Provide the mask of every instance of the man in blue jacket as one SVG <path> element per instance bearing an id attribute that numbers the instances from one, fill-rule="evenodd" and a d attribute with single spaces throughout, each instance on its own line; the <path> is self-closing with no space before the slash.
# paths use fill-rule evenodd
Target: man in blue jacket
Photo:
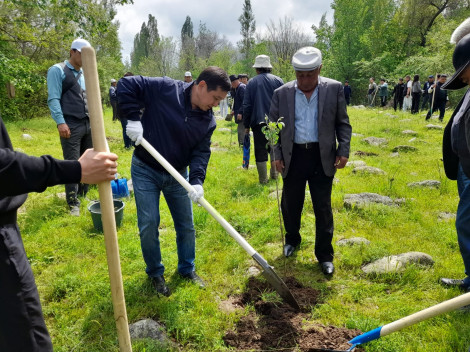
<path id="1" fill-rule="evenodd" d="M 132 161 L 131 172 L 134 188 L 142 252 L 147 266 L 146 271 L 158 293 L 168 297 L 171 293 L 165 282 L 159 239 L 159 229 L 160 219 L 159 204 L 160 194 L 163 193 L 174 221 L 178 256 L 178 272 L 184 278 L 191 280 L 204 288 L 204 283 L 195 271 L 195 235 L 191 200 L 197 202 L 203 195 L 203 185 L 210 156 L 211 137 L 216 125 L 212 110 L 227 94 L 231 86 L 227 73 L 221 69 L 213 66 L 205 69 L 195 81 L 188 83 L 166 77 L 152 77 L 132 76 L 122 78 L 118 83 L 118 101 L 122 114 L 128 119 L 127 134 L 134 141 L 136 146 Z M 140 145 L 143 137 L 193 186 L 195 191 L 188 194 L 182 186 Z"/>
<path id="2" fill-rule="evenodd" d="M 265 55 L 258 55 L 253 66 L 258 74 L 250 80 L 247 86 L 243 102 L 243 116 L 246 133 L 249 133 L 250 126 L 253 132 L 255 155 L 256 164 L 259 178 L 259 183 L 264 184 L 268 183 L 267 169 L 268 153 L 266 146 L 268 142 L 261 129 L 266 125 L 265 117 L 269 114 L 269 110 L 274 90 L 285 84 L 280 77 L 271 74 L 272 68 L 269 56 Z M 273 179 L 277 177 L 277 171 L 272 167 L 270 175 Z"/>

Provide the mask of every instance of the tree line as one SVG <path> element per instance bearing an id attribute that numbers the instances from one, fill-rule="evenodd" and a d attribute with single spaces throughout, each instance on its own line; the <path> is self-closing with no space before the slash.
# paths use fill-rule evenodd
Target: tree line
<path id="1" fill-rule="evenodd" d="M 96 50 L 103 99 L 106 101 L 110 78 L 120 78 L 126 70 L 143 75 L 182 78 L 185 71 L 191 71 L 195 78 L 206 66 L 213 65 L 221 67 L 231 74 L 247 73 L 252 77 L 255 73 L 252 67 L 255 56 L 265 53 L 271 57 L 273 72 L 286 82 L 295 78 L 290 63 L 293 53 L 302 46 L 314 45 L 324 53 L 322 75 L 342 81 L 348 80 L 353 88 L 352 104 L 364 104 L 369 77 L 384 78 L 392 84 L 405 75 L 419 74 L 423 82 L 429 74 L 453 73 L 452 58 L 453 47 L 449 42 L 452 31 L 466 18 L 470 16 L 470 0 L 334 0 L 331 5 L 333 12 L 333 22 L 328 24 L 326 12 L 317 25 L 312 23 L 311 31 L 305 32 L 297 26 L 295 18 L 286 17 L 269 21 L 263 34 L 256 31 L 256 19 L 253 13 L 250 0 L 244 0 L 239 19 L 241 40 L 234 44 L 201 21 L 196 27 L 191 16 L 186 16 L 182 24 L 180 38 L 159 34 L 157 18 L 150 13 L 135 36 L 130 61 L 123 63 L 120 51 L 121 45 L 118 37 L 119 23 L 114 21 L 117 6 L 128 4 L 133 0 L 6 0 L 0 3 L 0 102 L 0 114 L 5 118 L 31 118 L 40 114 L 47 114 L 47 89 L 45 80 L 47 69 L 52 65 L 65 59 L 73 39 L 80 36 L 90 41 Z"/>

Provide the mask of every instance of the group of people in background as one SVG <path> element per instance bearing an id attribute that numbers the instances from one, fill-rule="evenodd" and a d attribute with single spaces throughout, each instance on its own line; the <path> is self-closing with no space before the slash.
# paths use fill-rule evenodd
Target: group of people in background
<path id="1" fill-rule="evenodd" d="M 447 74 L 438 74 L 436 83 L 434 75 L 429 75 L 427 80 L 422 86 L 419 75 L 415 75 L 411 81 L 411 75 L 406 75 L 405 79 L 399 78 L 398 83 L 394 85 L 393 90 L 390 95 L 394 98 L 392 102 L 388 102 L 389 92 L 389 87 L 386 79 L 380 78 L 380 84 L 376 85 L 374 77 L 370 77 L 367 94 L 367 103 L 369 107 L 375 107 L 376 97 L 379 98 L 381 107 L 392 106 L 396 112 L 397 109 L 404 111 L 410 110 L 412 114 L 417 114 L 418 112 L 427 110 L 426 120 L 430 119 L 433 112 L 439 111 L 439 120 L 443 121 L 446 105 L 449 99 L 448 98 L 447 90 L 441 88 L 447 79 Z M 347 79 L 343 86 L 344 94 L 347 105 L 350 105 L 350 100 L 352 96 L 352 90 Z"/>

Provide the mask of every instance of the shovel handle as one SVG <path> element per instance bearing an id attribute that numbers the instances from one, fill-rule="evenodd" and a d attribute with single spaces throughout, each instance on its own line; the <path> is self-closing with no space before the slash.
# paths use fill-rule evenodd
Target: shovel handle
<path id="1" fill-rule="evenodd" d="M 122 279 L 114 211 L 114 205 L 110 182 L 103 182 L 98 185 L 100 200 L 100 204 L 105 244 L 107 256 L 108 269 L 110 280 L 112 301 L 114 310 L 114 316 L 116 324 L 120 349 L 121 352 L 132 352 L 127 316 Z M 98 76 L 95 52 L 92 47 L 84 47 L 81 52 L 84 76 L 86 81 L 86 88 L 93 144 L 95 151 L 101 152 L 108 151 L 108 146 L 106 140 L 102 110 Z"/>
<path id="2" fill-rule="evenodd" d="M 250 256 L 252 256 L 257 253 L 253 248 L 231 225 L 212 207 L 208 201 L 201 197 L 198 202 L 202 206 L 209 212 L 230 235 Z M 152 146 L 148 141 L 143 138 L 141 144 L 180 184 L 183 187 L 189 192 L 194 190 L 193 186 Z"/>

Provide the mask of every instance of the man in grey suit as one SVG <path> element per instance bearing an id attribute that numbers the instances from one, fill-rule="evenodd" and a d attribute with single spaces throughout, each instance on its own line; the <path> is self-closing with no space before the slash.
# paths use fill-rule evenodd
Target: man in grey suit
<path id="1" fill-rule="evenodd" d="M 305 188 L 308 181 L 316 222 L 315 254 L 325 275 L 331 275 L 334 271 L 333 259 L 334 251 L 331 243 L 333 235 L 333 217 L 331 203 L 332 182 L 336 170 L 345 167 L 349 157 L 351 134 L 352 130 L 347 113 L 343 89 L 340 82 L 319 76 L 322 66 L 321 51 L 313 47 L 305 47 L 298 50 L 293 56 L 292 63 L 296 73 L 296 79 L 275 90 L 270 109 L 270 121 L 276 121 L 282 116 L 285 127 L 281 130 L 278 143 L 273 149 L 272 154 L 273 165 L 282 175 L 284 182 L 281 207 L 286 231 L 284 251 L 284 255 L 289 258 L 301 242 L 300 228 L 301 224 L 301 215 L 305 198 Z"/>

